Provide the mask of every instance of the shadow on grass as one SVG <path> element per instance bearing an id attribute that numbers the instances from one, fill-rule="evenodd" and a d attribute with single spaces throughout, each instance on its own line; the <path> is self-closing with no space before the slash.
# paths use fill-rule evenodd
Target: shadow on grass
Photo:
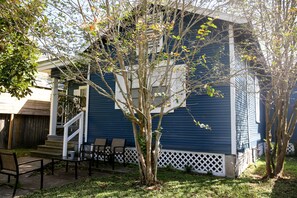
<path id="1" fill-rule="evenodd" d="M 283 179 L 278 179 L 275 183 L 273 187 L 271 197 L 274 198 L 284 197 L 289 198 L 296 198 L 297 196 L 297 158 L 295 157 L 287 157 L 285 163 L 285 167 L 284 174 L 285 178 Z"/>
<path id="2" fill-rule="evenodd" d="M 282 197 L 289 198 L 296 198 L 297 196 L 297 179 L 280 179 L 276 181 L 273 187 L 272 193 L 271 196 L 273 198 L 278 198 Z"/>
<path id="3" fill-rule="evenodd" d="M 60 187 L 46 190 L 26 196 L 27 197 L 80 197 L 149 197 L 211 197 L 256 197 L 254 193 L 250 193 L 248 184 L 255 181 L 246 178 L 240 179 L 229 179 L 206 175 L 188 174 L 184 172 L 178 171 L 160 169 L 159 174 L 159 178 L 162 184 L 151 188 L 139 185 L 137 168 L 135 168 L 135 172 L 127 174 L 112 174 L 101 177 L 88 178 L 88 179 Z"/>

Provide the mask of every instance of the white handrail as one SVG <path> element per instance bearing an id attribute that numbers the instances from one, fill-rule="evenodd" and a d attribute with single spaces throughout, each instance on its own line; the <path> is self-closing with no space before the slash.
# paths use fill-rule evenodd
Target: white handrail
<path id="1" fill-rule="evenodd" d="M 83 111 L 81 112 L 75 116 L 73 118 L 63 125 L 64 128 L 67 127 L 71 126 L 74 122 L 76 122 L 83 113 Z"/>
<path id="2" fill-rule="evenodd" d="M 78 145 L 78 150 L 80 150 L 80 145 L 82 144 L 83 136 L 83 126 L 84 112 L 82 111 L 73 118 L 66 123 L 64 125 L 64 129 L 63 146 L 63 152 L 62 156 L 65 157 L 67 157 L 67 148 L 68 142 L 78 134 L 79 134 Z M 77 121 L 78 119 L 79 121 L 79 129 L 74 132 L 73 134 L 68 137 L 68 130 L 71 125 Z"/>

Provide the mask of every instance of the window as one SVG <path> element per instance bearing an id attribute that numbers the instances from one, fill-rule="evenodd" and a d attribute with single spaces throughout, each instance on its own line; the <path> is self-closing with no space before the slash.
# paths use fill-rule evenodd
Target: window
<path id="1" fill-rule="evenodd" d="M 254 80 L 255 84 L 255 112 L 256 122 L 259 123 L 260 123 L 260 89 L 259 82 L 257 77 L 255 77 L 255 82 Z"/>
<path id="2" fill-rule="evenodd" d="M 162 105 L 163 101 L 164 103 L 163 98 L 164 94 L 162 94 L 166 92 L 166 86 L 154 86 L 152 89 L 152 93 L 154 96 L 154 98 L 153 105 L 157 107 Z M 138 107 L 138 88 L 132 88 L 132 93 L 131 91 L 132 96 L 133 104 L 135 107 Z M 167 107 L 169 105 L 168 101 L 167 103 Z M 170 95 L 170 91 L 169 89 L 169 93 Z"/>
<path id="3" fill-rule="evenodd" d="M 164 112 L 169 110 L 169 109 L 180 106 L 185 108 L 186 104 L 184 100 L 186 97 L 185 85 L 186 75 L 186 65 L 176 65 L 172 67 L 173 71 L 171 81 L 167 85 L 170 85 L 167 95 L 171 96 L 169 100 L 166 103 Z M 156 113 L 160 112 L 161 108 L 159 107 L 164 100 L 164 94 L 167 89 L 165 85 L 160 85 L 161 80 L 165 73 L 166 65 L 165 67 L 165 61 L 159 64 L 158 68 L 155 69 L 154 73 L 151 77 L 152 93 L 155 97 L 154 98 L 153 105 L 157 107 L 151 111 L 152 113 Z M 117 76 L 118 83 L 115 83 L 115 98 L 119 101 L 125 102 L 124 98 L 123 93 L 127 93 L 126 88 L 124 85 L 124 80 L 122 76 L 118 75 Z M 131 92 L 134 106 L 138 107 L 138 91 L 139 85 L 138 81 L 135 77 L 132 81 L 132 85 Z M 115 105 L 115 109 L 119 109 L 116 103 Z M 123 106 L 124 108 L 124 104 L 119 104 Z"/>
<path id="4" fill-rule="evenodd" d="M 79 86 L 79 88 L 78 89 L 74 89 L 73 94 L 75 96 L 79 96 L 80 98 L 80 103 L 81 107 L 86 107 L 86 102 L 87 90 L 87 86 Z"/>
<path id="5" fill-rule="evenodd" d="M 154 25 L 158 26 L 157 25 L 161 26 L 163 24 L 161 24 L 163 20 L 163 16 L 162 12 L 158 12 L 147 16 L 147 24 L 149 27 L 146 32 L 146 34 L 148 42 L 148 53 L 156 53 L 160 52 L 163 44 L 163 35 L 162 35 L 151 27 Z M 139 50 L 137 47 L 136 50 L 137 55 L 139 54 Z M 141 20 L 143 19 L 139 19 L 139 21 Z"/>

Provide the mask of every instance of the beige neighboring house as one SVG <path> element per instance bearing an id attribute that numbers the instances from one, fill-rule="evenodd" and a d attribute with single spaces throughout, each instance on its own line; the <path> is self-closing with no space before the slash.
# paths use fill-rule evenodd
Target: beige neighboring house
<path id="1" fill-rule="evenodd" d="M 34 147 L 38 145 L 43 143 L 47 136 L 49 131 L 50 108 L 51 92 L 51 82 L 48 73 L 44 72 L 38 72 L 36 79 L 36 86 L 31 88 L 32 94 L 20 99 L 13 97 L 8 93 L 1 93 L 0 96 L 0 148 L 11 148 L 24 147 L 22 148 L 30 147 Z"/>
<path id="2" fill-rule="evenodd" d="M 15 97 L 10 97 L 12 96 L 8 93 L 4 93 L 0 94 L 0 114 L 11 114 L 32 115 L 36 115 L 49 116 L 50 114 L 50 95 L 51 91 L 48 89 L 41 88 L 37 88 L 33 87 L 32 89 L 31 87 L 32 93 L 32 94 L 24 98 L 18 99 Z"/>

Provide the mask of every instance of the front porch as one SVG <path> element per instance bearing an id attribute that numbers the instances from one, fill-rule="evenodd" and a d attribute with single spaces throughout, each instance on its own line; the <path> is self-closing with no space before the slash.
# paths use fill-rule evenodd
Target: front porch
<path id="1" fill-rule="evenodd" d="M 83 142 L 87 140 L 87 136 L 84 132 L 86 128 L 86 123 L 87 119 L 85 118 L 86 106 L 86 99 L 85 94 L 82 96 L 80 96 L 81 91 L 77 93 L 73 92 L 68 95 L 69 91 L 67 90 L 58 90 L 59 82 L 57 78 L 53 78 L 51 100 L 49 133 L 44 145 L 38 145 L 37 150 L 31 152 L 32 156 L 40 157 L 44 157 L 48 158 L 60 156 L 67 156 L 67 150 L 73 150 L 78 151 L 80 146 Z"/>

